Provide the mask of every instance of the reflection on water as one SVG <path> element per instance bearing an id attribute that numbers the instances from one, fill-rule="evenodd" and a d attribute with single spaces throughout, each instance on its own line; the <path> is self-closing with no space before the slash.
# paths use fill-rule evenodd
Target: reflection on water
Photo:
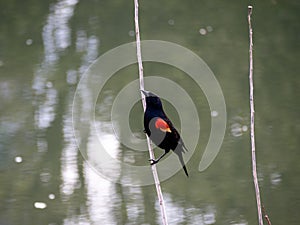
<path id="1" fill-rule="evenodd" d="M 43 202 L 35 202 L 34 205 L 35 208 L 40 209 L 45 209 L 47 206 L 47 204 Z"/>
<path id="2" fill-rule="evenodd" d="M 42 37 L 43 35 L 44 56 L 43 60 L 40 64 L 40 67 L 37 69 L 33 84 L 33 88 L 37 94 L 43 94 L 47 80 L 45 76 L 49 74 L 54 68 L 55 64 L 59 60 L 59 56 L 60 52 L 67 48 L 71 43 L 71 35 L 70 28 L 68 24 L 69 20 L 73 16 L 74 8 L 78 1 L 76 0 L 64 0 L 60 1 L 50 8 L 50 12 L 45 25 L 43 29 Z"/>
<path id="3" fill-rule="evenodd" d="M 237 116 L 233 118 L 231 123 L 230 125 L 230 129 L 231 133 L 234 137 L 238 137 L 243 135 L 244 133 L 248 131 L 248 126 L 246 125 L 248 122 L 247 118 L 244 118 L 240 116 Z"/>
<path id="4" fill-rule="evenodd" d="M 109 123 L 101 121 L 103 122 L 95 122 L 95 124 L 91 124 L 91 130 L 95 131 L 92 127 L 96 128 L 96 132 L 91 134 L 88 141 L 87 145 L 86 154 L 87 159 L 92 167 L 101 173 L 105 174 L 106 179 L 117 182 L 119 178 L 120 180 L 120 175 L 121 171 L 119 163 L 116 163 L 118 157 L 120 152 L 119 143 L 112 131 L 109 132 L 106 124 Z M 84 151 L 84 149 L 80 149 Z"/>
<path id="5" fill-rule="evenodd" d="M 16 164 L 17 163 L 21 163 L 23 160 L 21 156 L 16 156 L 15 159 Z"/>
<path id="6" fill-rule="evenodd" d="M 184 207 L 174 201 L 170 195 L 165 194 L 164 198 L 166 203 L 166 206 L 168 210 L 167 212 L 167 216 L 169 219 L 168 223 L 173 224 L 180 224 L 184 223 L 189 224 L 195 224 L 204 225 L 215 224 L 216 222 L 216 210 L 214 206 L 212 205 L 203 205 L 203 207 L 196 208 L 192 206 L 192 205 L 188 207 Z M 162 218 L 158 218 L 157 223 L 159 224 Z M 156 206 L 157 210 L 159 210 L 159 206 L 157 203 Z"/>
<path id="7" fill-rule="evenodd" d="M 274 186 L 272 187 L 277 187 L 282 181 L 282 177 L 280 173 L 276 172 L 275 172 L 271 174 L 270 178 L 271 184 Z"/>
<path id="8" fill-rule="evenodd" d="M 55 108 L 57 104 L 57 93 L 56 89 L 53 88 L 53 86 L 51 82 L 47 82 L 46 85 L 46 89 L 43 98 L 40 98 L 39 104 L 37 106 L 37 110 L 35 114 L 35 119 L 37 128 L 42 130 L 48 128 L 55 118 Z"/>
<path id="9" fill-rule="evenodd" d="M 51 174 L 49 170 L 50 169 L 43 169 L 41 173 L 40 174 L 40 178 L 41 182 L 46 183 L 48 183 L 51 179 Z"/>
<path id="10" fill-rule="evenodd" d="M 114 198 L 117 196 L 114 186 L 113 182 L 108 181 L 100 176 L 85 163 L 85 175 L 87 191 L 87 202 L 89 210 L 89 215 L 90 219 L 93 224 L 114 224 L 115 222 L 113 214 L 114 214 L 114 208 L 117 203 L 117 199 Z"/>
<path id="11" fill-rule="evenodd" d="M 75 7 L 78 2 L 77 0 L 62 0 L 57 3 L 50 8 L 50 13 L 47 20 L 46 24 L 43 29 L 44 51 L 45 53 L 44 64 L 49 65 L 53 65 L 59 58 L 59 53 L 63 50 L 70 46 L 71 42 L 71 30 L 68 24 L 69 20 L 73 15 Z"/>
<path id="12" fill-rule="evenodd" d="M 64 147 L 62 151 L 61 162 L 61 172 L 62 176 L 61 193 L 66 196 L 73 194 L 75 188 L 80 188 L 80 185 L 78 171 L 78 153 L 76 145 L 74 144 L 72 126 L 72 116 L 70 111 L 67 111 L 69 112 L 65 114 L 63 126 L 63 135 L 65 140 L 64 143 L 65 143 Z"/>

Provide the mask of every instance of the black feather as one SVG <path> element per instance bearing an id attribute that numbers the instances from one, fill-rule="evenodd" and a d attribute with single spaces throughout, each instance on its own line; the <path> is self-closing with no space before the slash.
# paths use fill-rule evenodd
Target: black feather
<path id="1" fill-rule="evenodd" d="M 182 154 L 187 151 L 182 139 L 181 139 L 180 135 L 170 120 L 165 113 L 163 109 L 162 103 L 159 97 L 152 93 L 147 91 L 142 91 L 146 97 L 146 110 L 144 116 L 144 128 L 146 133 L 149 137 L 154 143 L 156 145 L 161 148 L 165 150 L 165 153 L 157 159 L 151 159 L 151 164 L 155 164 L 171 150 L 173 150 L 177 155 L 186 175 L 188 176 L 188 174 L 183 158 Z M 155 126 L 155 123 L 158 118 L 164 120 L 167 124 L 171 131 L 171 132 L 162 131 Z"/>

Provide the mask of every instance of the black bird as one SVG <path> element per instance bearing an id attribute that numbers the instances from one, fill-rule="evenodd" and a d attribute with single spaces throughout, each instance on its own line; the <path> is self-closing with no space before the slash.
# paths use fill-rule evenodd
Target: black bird
<path id="1" fill-rule="evenodd" d="M 187 150 L 178 132 L 175 128 L 172 123 L 166 115 L 163 109 L 162 102 L 158 96 L 148 91 L 142 90 L 140 91 L 145 95 L 146 99 L 146 110 L 144 116 L 144 124 L 145 132 L 148 136 L 154 143 L 156 145 L 165 151 L 159 158 L 155 159 L 150 159 L 152 165 L 158 163 L 160 159 L 161 159 L 172 149 L 177 155 L 186 175 L 188 176 L 187 170 L 183 160 L 182 154 Z"/>

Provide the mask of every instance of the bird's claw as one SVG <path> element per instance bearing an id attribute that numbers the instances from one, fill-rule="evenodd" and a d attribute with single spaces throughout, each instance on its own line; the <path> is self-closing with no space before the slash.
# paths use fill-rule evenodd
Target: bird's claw
<path id="1" fill-rule="evenodd" d="M 147 161 L 150 161 L 150 165 L 153 165 L 157 163 L 158 161 L 154 159 L 150 159 Z"/>

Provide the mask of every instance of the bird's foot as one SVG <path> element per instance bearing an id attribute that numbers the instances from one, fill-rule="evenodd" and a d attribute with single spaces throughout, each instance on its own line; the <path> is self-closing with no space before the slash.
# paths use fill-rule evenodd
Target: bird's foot
<path id="1" fill-rule="evenodd" d="M 150 164 L 153 165 L 157 163 L 159 161 L 154 159 L 150 159 L 147 161 L 150 161 Z"/>

